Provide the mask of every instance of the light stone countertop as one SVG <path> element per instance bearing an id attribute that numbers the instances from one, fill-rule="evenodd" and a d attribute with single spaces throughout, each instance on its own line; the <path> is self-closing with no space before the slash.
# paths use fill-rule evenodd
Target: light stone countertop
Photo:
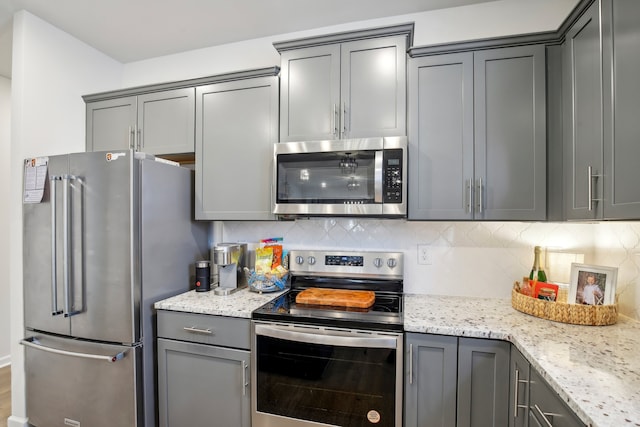
<path id="1" fill-rule="evenodd" d="M 640 427 L 640 323 L 621 315 L 617 324 L 609 326 L 582 326 L 565 324 L 537 318 L 512 309 L 510 299 L 495 299 L 405 294 L 404 305 L 404 331 L 503 340 L 513 343 L 560 396 L 589 427 Z M 282 292 L 259 294 L 244 289 L 228 296 L 218 296 L 211 292 L 190 291 L 155 303 L 156 309 L 246 318 L 251 318 L 251 312 L 281 294 Z"/>
<path id="2" fill-rule="evenodd" d="M 513 343 L 560 396 L 588 426 L 601 427 L 640 427 L 640 323 L 624 316 L 619 316 L 618 323 L 610 326 L 582 326 L 565 324 L 542 319 L 519 312 L 512 308 L 510 299 L 492 299 L 404 294 L 404 329 L 408 332 L 415 332 L 505 340 Z"/>
<path id="3" fill-rule="evenodd" d="M 213 290 L 206 292 L 197 292 L 193 290 L 155 303 L 154 306 L 156 309 L 215 315 L 244 318 L 250 318 L 253 311 L 285 292 L 284 291 L 262 294 L 250 291 L 246 287 L 229 295 L 216 295 Z"/>

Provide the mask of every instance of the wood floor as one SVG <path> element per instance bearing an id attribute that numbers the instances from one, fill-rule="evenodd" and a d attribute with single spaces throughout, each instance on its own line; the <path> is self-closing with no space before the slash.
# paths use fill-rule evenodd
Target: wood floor
<path id="1" fill-rule="evenodd" d="M 0 369 L 0 426 L 7 426 L 7 419 L 11 413 L 11 378 L 10 365 Z"/>

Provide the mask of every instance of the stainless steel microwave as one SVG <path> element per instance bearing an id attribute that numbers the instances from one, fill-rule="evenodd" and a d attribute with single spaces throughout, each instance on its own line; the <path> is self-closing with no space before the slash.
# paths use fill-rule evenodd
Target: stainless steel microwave
<path id="1" fill-rule="evenodd" d="M 366 216 L 405 217 L 407 212 L 407 187 L 406 182 L 407 170 L 407 137 L 381 137 L 375 138 L 279 143 L 274 146 L 274 213 L 278 215 L 301 216 Z"/>

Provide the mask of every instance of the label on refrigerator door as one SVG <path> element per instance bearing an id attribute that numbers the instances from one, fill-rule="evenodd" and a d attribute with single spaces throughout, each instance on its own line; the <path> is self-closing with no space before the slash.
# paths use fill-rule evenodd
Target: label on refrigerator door
<path id="1" fill-rule="evenodd" d="M 46 182 L 48 163 L 48 157 L 37 157 L 37 158 L 24 159 L 24 188 L 23 203 L 41 203 L 42 201 Z"/>

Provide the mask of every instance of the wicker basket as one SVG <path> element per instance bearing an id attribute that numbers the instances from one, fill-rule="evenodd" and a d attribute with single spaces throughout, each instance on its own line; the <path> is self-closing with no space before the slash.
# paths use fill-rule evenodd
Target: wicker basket
<path id="1" fill-rule="evenodd" d="M 609 305 L 591 305 L 569 304 L 561 302 L 556 302 L 538 299 L 520 293 L 513 289 L 511 301 L 513 308 L 524 313 L 545 319 L 571 324 L 596 326 L 611 325 L 617 323 L 618 313 L 618 309 L 617 304 Z"/>

